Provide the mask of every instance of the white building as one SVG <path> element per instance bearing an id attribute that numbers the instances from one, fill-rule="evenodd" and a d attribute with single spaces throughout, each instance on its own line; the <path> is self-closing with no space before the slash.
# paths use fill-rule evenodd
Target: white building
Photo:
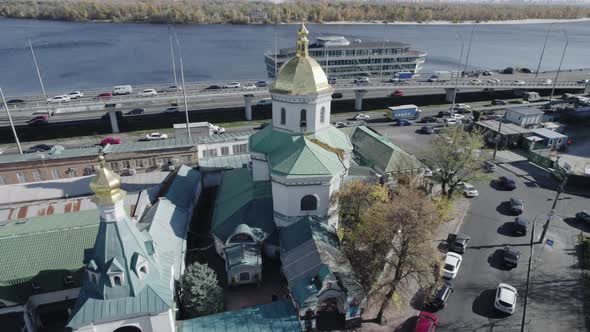
<path id="1" fill-rule="evenodd" d="M 543 116 L 543 112 L 535 108 L 527 107 L 517 108 L 508 109 L 505 116 L 506 120 L 516 124 L 524 128 L 535 128 L 539 126 L 542 121 Z"/>

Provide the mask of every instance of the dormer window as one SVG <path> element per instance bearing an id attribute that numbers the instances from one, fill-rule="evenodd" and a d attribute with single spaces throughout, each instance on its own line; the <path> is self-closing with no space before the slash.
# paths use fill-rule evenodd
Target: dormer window
<path id="1" fill-rule="evenodd" d="M 137 277 L 141 279 L 142 278 L 149 272 L 148 265 L 148 260 L 142 255 L 138 253 L 134 253 L 131 260 L 131 268 L 135 273 Z"/>
<path id="2" fill-rule="evenodd" d="M 124 269 L 123 269 L 122 265 L 118 262 L 116 258 L 113 258 L 107 272 L 108 278 L 109 276 L 110 287 L 114 287 L 124 285 L 125 281 Z"/>
<path id="3" fill-rule="evenodd" d="M 98 267 L 95 261 L 94 260 L 90 260 L 88 264 L 86 266 L 86 271 L 88 276 L 88 280 L 92 283 L 97 284 L 99 280 L 100 274 Z"/>
<path id="4" fill-rule="evenodd" d="M 113 283 L 116 286 L 121 286 L 122 281 L 121 280 L 121 276 L 120 276 L 117 275 L 112 277 Z"/>

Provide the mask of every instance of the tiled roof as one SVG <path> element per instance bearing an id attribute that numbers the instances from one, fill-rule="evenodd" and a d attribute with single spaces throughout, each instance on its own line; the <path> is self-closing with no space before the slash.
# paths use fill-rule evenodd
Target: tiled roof
<path id="1" fill-rule="evenodd" d="M 268 332 L 287 332 L 302 331 L 295 309 L 291 303 L 287 301 L 278 301 L 267 304 L 259 305 L 242 309 L 235 311 L 229 311 L 218 314 L 201 317 L 182 321 L 178 331 L 181 332 L 238 332 L 245 331 Z"/>
<path id="2" fill-rule="evenodd" d="M 418 169 L 424 167 L 417 159 L 392 143 L 385 137 L 378 134 L 368 128 L 363 126 L 358 126 L 355 130 L 352 136 L 352 142 L 355 147 L 355 153 L 361 157 L 361 165 L 371 167 L 375 169 L 379 172 L 387 173 Z"/>

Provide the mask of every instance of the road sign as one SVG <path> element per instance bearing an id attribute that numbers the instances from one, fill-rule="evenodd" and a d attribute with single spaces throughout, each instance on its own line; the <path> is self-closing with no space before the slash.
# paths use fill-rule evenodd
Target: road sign
<path id="1" fill-rule="evenodd" d="M 547 239 L 545 243 L 550 246 L 553 246 L 554 242 L 553 240 L 549 239 Z"/>

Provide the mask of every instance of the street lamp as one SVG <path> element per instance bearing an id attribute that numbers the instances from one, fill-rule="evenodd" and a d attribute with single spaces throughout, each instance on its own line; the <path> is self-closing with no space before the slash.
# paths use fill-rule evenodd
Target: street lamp
<path id="1" fill-rule="evenodd" d="M 464 42 L 462 37 L 457 33 L 456 34 L 457 39 L 461 42 L 461 49 L 460 56 L 457 67 L 457 73 L 455 79 L 455 85 L 453 93 L 453 97 L 451 111 L 451 117 L 453 114 L 456 101 L 457 89 L 460 69 L 461 67 L 462 60 L 464 49 Z"/>
<path id="2" fill-rule="evenodd" d="M 184 73 L 183 65 L 182 50 L 178 39 L 175 30 L 174 32 L 174 36 L 177 44 L 180 63 L 181 74 L 182 88 L 184 101 L 185 113 L 186 120 L 187 134 L 188 138 L 191 139 L 191 133 L 189 124 L 188 103 L 186 93 L 186 91 Z"/>
<path id="3" fill-rule="evenodd" d="M 16 144 L 20 154 L 23 154 L 23 152 L 17 133 L 7 104 L 2 90 L 0 87 L 0 94 L 5 110 L 6 110 L 10 125 L 14 135 Z"/>
<path id="4" fill-rule="evenodd" d="M 540 68 L 543 57 L 547 43 L 549 35 L 550 32 L 554 23 L 551 23 L 548 28 L 546 33 L 544 45 L 542 49 L 541 55 L 539 61 L 537 69 L 535 73 L 535 78 L 537 78 Z"/>
<path id="5" fill-rule="evenodd" d="M 472 29 L 469 42 L 468 49 L 466 57 L 465 70 L 464 68 L 465 73 L 467 70 L 468 62 L 471 48 L 472 42 L 473 37 L 475 29 L 476 29 L 476 25 L 474 24 Z"/>
<path id="6" fill-rule="evenodd" d="M 561 58 L 559 65 L 558 70 L 555 77 L 551 91 L 549 102 L 551 102 L 553 98 L 554 93 L 556 84 L 559 76 L 562 65 L 567 49 L 569 42 L 569 38 L 566 31 L 564 29 L 563 32 L 566 38 L 566 43 L 565 43 Z"/>

